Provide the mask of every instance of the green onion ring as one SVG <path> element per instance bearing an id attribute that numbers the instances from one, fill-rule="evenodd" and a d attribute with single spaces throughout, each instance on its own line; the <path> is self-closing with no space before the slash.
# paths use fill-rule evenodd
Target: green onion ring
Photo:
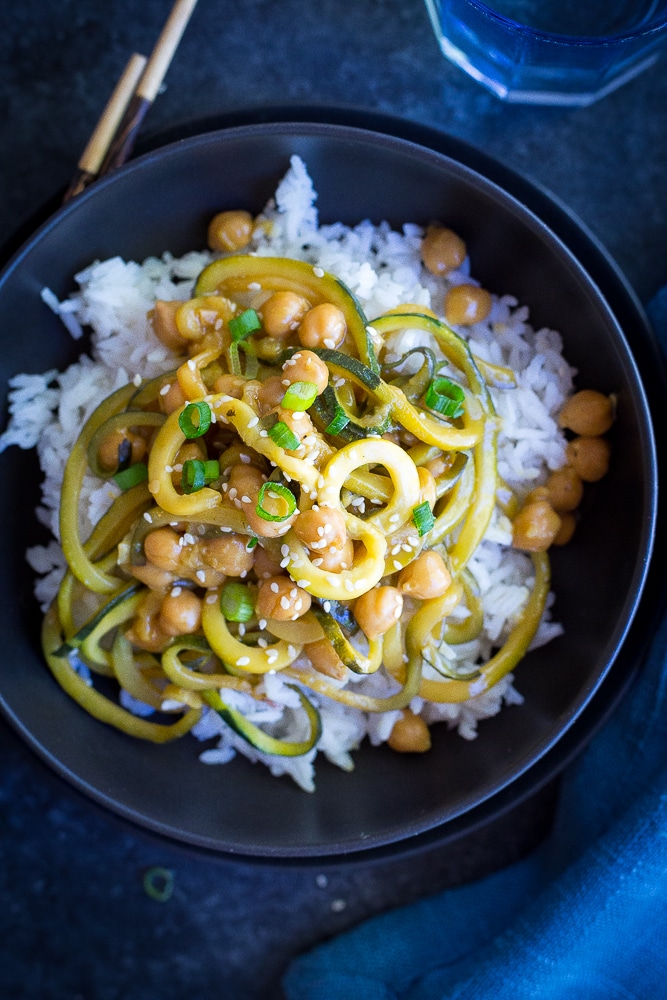
<path id="1" fill-rule="evenodd" d="M 182 432 L 187 439 L 195 439 L 205 434 L 208 430 L 211 424 L 212 416 L 209 404 L 201 400 L 190 403 L 183 409 L 178 418 L 178 423 Z"/>
<path id="2" fill-rule="evenodd" d="M 289 488 L 284 484 L 271 481 L 264 482 L 259 491 L 257 504 L 255 509 L 257 514 L 266 521 L 279 522 L 288 520 L 296 510 L 296 498 Z M 287 504 L 287 513 L 281 515 L 273 514 L 264 507 L 264 499 L 267 493 L 275 498 L 280 497 Z"/>
<path id="3" fill-rule="evenodd" d="M 317 387 L 314 383 L 307 381 L 296 381 L 288 387 L 283 397 L 281 405 L 285 408 L 294 411 L 305 411 L 313 404 L 318 394 Z"/>
<path id="4" fill-rule="evenodd" d="M 443 377 L 435 378 L 429 385 L 424 396 L 426 406 L 443 415 L 453 418 L 460 417 L 464 411 L 463 402 L 465 397 L 462 387 L 450 380 Z"/>

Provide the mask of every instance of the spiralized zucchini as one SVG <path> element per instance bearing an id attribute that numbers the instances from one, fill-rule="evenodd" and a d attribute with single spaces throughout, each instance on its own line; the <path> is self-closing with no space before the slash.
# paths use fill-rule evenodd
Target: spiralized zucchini
<path id="1" fill-rule="evenodd" d="M 62 490 L 61 539 L 69 569 L 44 624 L 43 641 L 47 662 L 61 686 L 91 714 L 135 737 L 162 742 L 184 734 L 211 708 L 262 752 L 292 756 L 310 752 L 320 735 L 317 702 L 327 698 L 368 713 L 404 709 L 418 696 L 434 702 L 457 702 L 479 694 L 511 671 L 525 653 L 542 617 L 549 588 L 549 557 L 536 555 L 534 585 L 504 644 L 468 678 L 460 676 L 442 653 L 438 678 L 423 675 L 433 653 L 475 640 L 484 624 L 471 563 L 497 507 L 496 417 L 486 382 L 512 389 L 512 372 L 475 361 L 465 341 L 443 323 L 421 312 L 388 314 L 369 323 L 357 301 L 339 280 L 299 261 L 238 255 L 214 261 L 198 278 L 194 297 L 175 314 L 184 356 L 179 369 L 138 388 L 130 384 L 103 401 L 83 429 L 67 465 Z M 79 497 L 86 472 L 114 475 L 100 460 L 101 449 L 119 434 L 139 445 L 146 478 L 119 496 L 86 541 L 79 531 Z M 300 343 L 298 325 L 280 339 L 263 329 L 262 305 L 271 294 L 296 292 L 307 311 L 326 304 L 343 316 L 345 333 L 338 342 Z M 260 730 L 225 700 L 225 692 L 262 701 L 262 677 L 279 670 L 297 686 L 303 734 Z M 112 676 L 126 693 L 154 709 L 177 714 L 176 723 L 141 719 L 95 688 L 96 674 Z M 419 330 L 433 344 L 398 362 L 385 356 L 384 338 L 405 328 Z M 384 671 L 389 693 L 375 696 L 349 678 Z M 128 464 L 129 443 L 118 450 L 118 467 Z M 229 579 L 243 587 L 221 596 Z M 302 387 L 283 395 L 298 380 Z"/>

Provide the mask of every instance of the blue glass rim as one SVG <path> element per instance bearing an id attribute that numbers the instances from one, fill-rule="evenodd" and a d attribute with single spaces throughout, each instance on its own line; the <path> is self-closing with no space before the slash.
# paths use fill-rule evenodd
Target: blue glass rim
<path id="1" fill-rule="evenodd" d="M 516 21 L 490 7 L 482 0 L 464 0 L 467 4 L 501 25 L 515 32 L 555 44 L 570 45 L 578 45 L 590 47 L 606 47 L 612 44 L 630 42 L 648 36 L 654 35 L 667 28 L 667 6 L 663 5 L 663 9 L 657 12 L 648 23 L 630 31 L 626 31 L 597 36 L 587 35 L 571 35 L 564 33 L 551 32 L 529 26 Z"/>

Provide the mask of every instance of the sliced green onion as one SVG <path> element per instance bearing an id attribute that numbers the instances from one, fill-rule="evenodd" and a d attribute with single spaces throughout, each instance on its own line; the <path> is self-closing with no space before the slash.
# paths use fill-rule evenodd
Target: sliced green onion
<path id="1" fill-rule="evenodd" d="M 259 366 L 257 355 L 253 345 L 242 341 L 234 342 L 229 345 L 230 368 L 233 375 L 240 376 L 250 379 L 254 378 L 257 374 Z M 246 354 L 245 368 L 245 373 L 243 372 L 240 357 L 240 349 Z"/>
<path id="2" fill-rule="evenodd" d="M 166 902 L 171 898 L 174 888 L 174 874 L 171 870 L 161 867 L 152 867 L 146 871 L 143 881 L 144 890 L 149 897 L 159 902 Z"/>
<path id="3" fill-rule="evenodd" d="M 246 551 L 251 551 L 255 549 L 258 543 L 258 538 L 255 536 L 250 537 L 246 545 Z"/>
<path id="4" fill-rule="evenodd" d="M 258 494 L 258 501 L 255 509 L 257 514 L 265 520 L 275 522 L 285 521 L 296 511 L 296 497 L 286 485 L 267 480 L 261 487 Z M 287 508 L 285 513 L 278 514 L 267 508 L 264 502 L 280 500 L 281 505 Z M 279 505 L 274 503 L 274 508 Z"/>
<path id="5" fill-rule="evenodd" d="M 334 415 L 332 419 L 325 429 L 325 433 L 333 435 L 340 433 L 348 424 L 351 421 L 340 404 L 336 404 Z"/>
<path id="6" fill-rule="evenodd" d="M 314 383 L 307 381 L 296 381 L 289 386 L 284 395 L 281 405 L 285 408 L 294 411 L 305 411 L 311 406 L 317 397 L 318 393 L 317 387 Z"/>
<path id="7" fill-rule="evenodd" d="M 180 414 L 178 419 L 179 427 L 187 439 L 194 439 L 199 437 L 206 433 L 211 424 L 212 417 L 209 405 L 203 401 L 196 401 L 188 404 Z"/>
<path id="8" fill-rule="evenodd" d="M 191 494 L 199 491 L 206 485 L 220 477 L 220 469 L 218 460 L 209 460 L 205 461 L 198 459 L 188 459 L 183 464 L 181 479 L 181 486 L 184 493 Z"/>
<path id="9" fill-rule="evenodd" d="M 296 434 L 291 430 L 285 422 L 278 420 L 268 431 L 268 435 L 274 443 L 288 451 L 294 451 L 300 446 L 300 440 Z"/>
<path id="10" fill-rule="evenodd" d="M 413 521 L 420 537 L 424 535 L 433 528 L 435 521 L 432 510 L 428 502 L 424 501 L 413 509 Z"/>
<path id="11" fill-rule="evenodd" d="M 440 377 L 433 380 L 428 387 L 425 394 L 425 400 L 426 406 L 446 416 L 454 418 L 459 417 L 463 414 L 464 410 L 463 404 L 465 397 L 463 390 L 459 385 L 444 377 Z"/>
<path id="12" fill-rule="evenodd" d="M 130 466 L 115 473 L 113 477 L 114 480 L 121 490 L 125 491 L 142 482 L 147 480 L 148 476 L 147 466 L 141 461 Z"/>
<path id="13" fill-rule="evenodd" d="M 249 589 L 246 585 L 235 582 L 231 582 L 224 585 L 220 595 L 220 608 L 225 618 L 230 621 L 245 623 L 253 617 L 255 605 Z"/>
<path id="14" fill-rule="evenodd" d="M 257 313 L 254 309 L 247 309 L 238 316 L 229 321 L 228 326 L 233 341 L 238 341 L 243 339 L 262 327 L 261 322 Z"/>

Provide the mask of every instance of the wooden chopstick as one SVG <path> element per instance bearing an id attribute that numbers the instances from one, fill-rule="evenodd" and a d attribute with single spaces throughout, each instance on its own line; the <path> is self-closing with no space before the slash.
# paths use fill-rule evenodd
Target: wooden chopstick
<path id="1" fill-rule="evenodd" d="M 123 164 L 129 157 L 146 114 L 154 102 L 180 40 L 198 0 L 176 0 L 124 113 L 98 172 L 103 175 Z"/>
<path id="2" fill-rule="evenodd" d="M 128 61 L 78 162 L 76 170 L 63 199 L 65 203 L 85 189 L 99 174 L 104 159 L 147 63 L 146 56 L 134 53 Z"/>

